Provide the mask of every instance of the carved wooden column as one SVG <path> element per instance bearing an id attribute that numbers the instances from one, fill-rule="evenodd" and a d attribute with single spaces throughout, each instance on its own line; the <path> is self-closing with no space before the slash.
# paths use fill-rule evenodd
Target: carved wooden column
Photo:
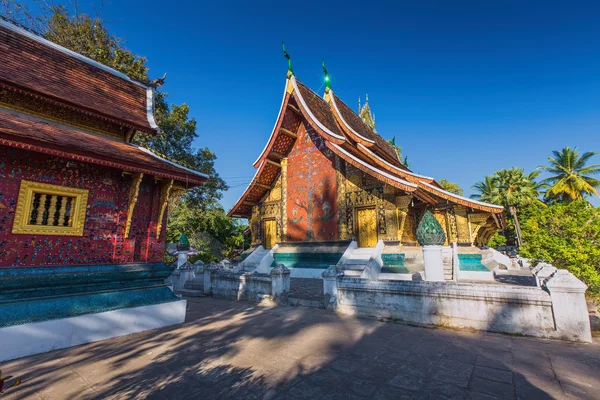
<path id="1" fill-rule="evenodd" d="M 132 175 L 131 184 L 129 194 L 129 201 L 127 217 L 125 229 L 124 237 L 126 240 L 129 236 L 133 214 L 135 207 L 138 198 L 140 185 L 143 177 L 143 173 L 136 173 Z"/>
<path id="2" fill-rule="evenodd" d="M 403 195 L 399 196 L 396 196 L 396 206 L 398 214 L 398 240 L 401 244 L 402 241 L 404 229 L 405 224 L 408 212 L 408 208 L 410 204 L 412 197 L 409 195 Z"/>
<path id="3" fill-rule="evenodd" d="M 335 155 L 336 184 L 336 199 L 338 214 L 338 238 L 341 240 L 345 240 L 349 239 L 346 216 L 347 212 L 346 195 L 346 188 L 344 172 L 345 162 L 339 157 Z"/>
<path id="4" fill-rule="evenodd" d="M 169 179 L 161 182 L 160 187 L 160 207 L 159 214 L 156 227 L 156 237 L 159 238 L 160 236 L 163 222 L 163 218 L 165 213 L 173 185 L 174 179 Z"/>
<path id="5" fill-rule="evenodd" d="M 281 161 L 281 205 L 280 210 L 281 220 L 281 224 L 282 230 L 280 240 L 284 242 L 287 241 L 287 171 L 288 159 L 284 157 Z"/>

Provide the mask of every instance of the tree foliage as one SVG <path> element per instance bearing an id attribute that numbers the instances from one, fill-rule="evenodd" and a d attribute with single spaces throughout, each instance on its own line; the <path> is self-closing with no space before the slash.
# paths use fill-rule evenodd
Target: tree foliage
<path id="1" fill-rule="evenodd" d="M 539 201 L 540 191 L 540 185 L 534 180 L 541 172 L 535 171 L 526 175 L 522 168 L 512 168 L 498 171 L 494 175 L 485 177 L 484 181 L 477 182 L 472 188 L 478 192 L 470 197 L 490 203 L 504 206 L 505 210 L 513 217 L 517 238 L 519 245 L 522 243 L 520 226 L 518 218 L 518 210 L 523 207 L 535 203 L 542 203 Z"/>
<path id="2" fill-rule="evenodd" d="M 595 207 L 582 200 L 577 200 L 571 202 L 554 204 L 548 207 L 541 207 L 534 204 L 523 209 L 521 215 L 524 244 L 520 250 L 520 254 L 533 260 L 550 263 L 559 268 L 566 268 L 589 286 L 589 292 L 596 296 L 600 295 L 600 209 Z"/>
<path id="3" fill-rule="evenodd" d="M 559 201 L 566 202 L 576 200 L 582 200 L 587 195 L 599 195 L 597 188 L 600 188 L 600 181 L 590 176 L 596 174 L 600 173 L 600 164 L 587 165 L 589 159 L 598 153 L 592 152 L 586 152 L 581 154 L 574 148 L 565 147 L 560 151 L 553 151 L 553 157 L 549 157 L 549 166 L 541 166 L 538 168 L 551 174 L 551 176 L 541 181 L 549 185 L 544 197 L 549 201 Z"/>
<path id="4" fill-rule="evenodd" d="M 204 185 L 188 190 L 170 212 L 167 227 L 167 240 L 175 242 L 182 233 L 187 233 L 191 238 L 192 245 L 201 250 L 204 259 L 208 261 L 227 256 L 228 252 L 243 243 L 243 226 L 226 216 L 224 210 L 218 203 L 227 186 L 214 169 L 216 155 L 207 148 L 195 148 L 193 142 L 198 137 L 196 120 L 189 117 L 189 108 L 186 104 L 178 105 L 168 105 L 166 93 L 157 93 L 155 101 L 155 115 L 160 131 L 156 136 L 141 134 L 135 135 L 134 142 L 148 148 L 165 157 L 184 166 L 209 175 L 209 178 Z M 71 7 L 43 3 L 39 14 L 30 13 L 25 5 L 12 0 L 0 0 L 3 13 L 10 19 L 60 45 L 119 71 L 138 81 L 145 83 L 149 82 L 147 62 L 146 58 L 137 55 L 125 48 L 123 40 L 111 34 L 105 26 L 99 16 L 101 9 L 96 12 L 96 17 L 79 12 L 77 2 L 71 3 Z"/>
<path id="5" fill-rule="evenodd" d="M 458 184 L 450 182 L 446 179 L 442 179 L 438 181 L 439 185 L 445 190 L 452 193 L 463 196 L 463 191 L 461 187 Z"/>

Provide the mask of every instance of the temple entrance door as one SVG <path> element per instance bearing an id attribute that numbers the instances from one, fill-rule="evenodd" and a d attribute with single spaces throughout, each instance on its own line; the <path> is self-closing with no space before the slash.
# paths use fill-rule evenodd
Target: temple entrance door
<path id="1" fill-rule="evenodd" d="M 356 218 L 358 246 L 361 247 L 375 247 L 377 243 L 377 217 L 375 208 L 363 208 L 361 209 L 357 209 Z"/>
<path id="2" fill-rule="evenodd" d="M 263 247 L 266 249 L 271 249 L 275 245 L 276 239 L 276 222 L 273 218 L 272 220 L 263 220 L 263 230 L 264 234 L 263 243 Z"/>

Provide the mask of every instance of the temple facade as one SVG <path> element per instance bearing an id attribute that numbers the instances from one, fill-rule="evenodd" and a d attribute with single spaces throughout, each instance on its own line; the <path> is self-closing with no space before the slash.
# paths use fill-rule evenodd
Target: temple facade
<path id="1" fill-rule="evenodd" d="M 145 308 L 129 321 L 129 327 L 120 325 L 94 332 L 91 324 L 81 336 L 84 343 L 91 337 L 102 338 L 153 327 L 153 322 L 141 322 L 137 319 L 173 308 L 182 323 L 179 299 L 162 283 L 172 270 L 164 264 L 166 221 L 169 201 L 179 197 L 185 189 L 202 184 L 208 176 L 182 167 L 131 142 L 136 135 L 156 135 L 158 130 L 153 113 L 154 87 L 131 79 L 123 74 L 57 45 L 0 19 L 0 44 L 3 54 L 0 64 L 0 304 L 0 343 L 3 349 L 19 346 L 22 351 L 18 356 L 79 343 L 68 341 L 61 331 L 74 318 L 94 314 L 96 326 L 102 325 L 102 315 L 109 311 Z M 31 345 L 26 326 L 54 322 L 48 330 L 49 342 Z M 157 317 L 155 324 L 178 322 Z"/>
<path id="2" fill-rule="evenodd" d="M 430 210 L 446 232 L 446 245 L 456 244 L 465 247 L 485 245 L 494 232 L 504 225 L 503 207 L 477 201 L 446 191 L 431 177 L 414 173 L 401 162 L 394 148 L 375 131 L 374 119 L 367 103 L 356 113 L 328 86 L 322 96 L 303 85 L 290 70 L 286 81 L 283 98 L 274 129 L 264 149 L 254 164 L 257 174 L 229 213 L 231 217 L 248 218 L 250 225 L 253 245 L 268 249 L 277 244 L 281 247 L 317 247 L 356 240 L 358 247 L 371 248 L 381 241 L 387 246 L 408 248 L 418 246 L 415 229 L 425 211 Z M 344 245 L 340 245 L 337 255 L 343 253 Z M 327 262 L 335 261 L 333 256 Z"/>

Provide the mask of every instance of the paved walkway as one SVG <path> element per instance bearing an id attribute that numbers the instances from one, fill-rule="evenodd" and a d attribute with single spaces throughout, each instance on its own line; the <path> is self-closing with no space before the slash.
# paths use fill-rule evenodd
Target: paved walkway
<path id="1" fill-rule="evenodd" d="M 423 328 L 339 316 L 326 311 L 300 308 L 259 306 L 248 303 L 207 298 L 189 299 L 188 322 L 180 326 L 141 333 L 5 363 L 0 368 L 6 374 L 15 374 L 25 378 L 23 385 L 8 394 L 7 399 L 244 399 L 487 399 L 599 398 L 600 378 L 600 343 L 586 345 L 499 335 Z"/>

